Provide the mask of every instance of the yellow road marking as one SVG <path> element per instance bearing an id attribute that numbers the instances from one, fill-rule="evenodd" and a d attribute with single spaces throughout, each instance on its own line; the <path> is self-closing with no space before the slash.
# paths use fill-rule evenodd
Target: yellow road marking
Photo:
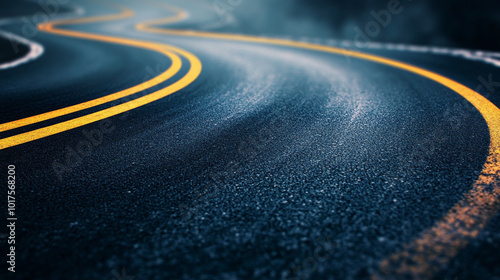
<path id="1" fill-rule="evenodd" d="M 54 28 L 58 25 L 63 25 L 85 23 L 100 21 L 106 21 L 120 19 L 130 17 L 134 14 L 131 10 L 125 9 L 119 14 L 69 20 L 63 20 L 40 24 L 38 28 L 46 32 L 66 36 L 120 44 L 142 48 L 156 51 L 163 54 L 168 57 L 171 61 L 170 67 L 159 75 L 147 81 L 127 89 L 96 99 L 60 109 L 6 123 L 0 125 L 0 132 L 9 130 L 40 122 L 72 113 L 110 102 L 136 93 L 159 84 L 167 80 L 180 71 L 182 62 L 180 58 L 174 53 L 165 49 L 164 46 L 152 43 L 113 37 L 86 33 L 75 31 L 65 30 Z"/>
<path id="2" fill-rule="evenodd" d="M 483 116 L 488 126 L 490 134 L 490 143 L 488 159 L 484 165 L 482 173 L 464 199 L 455 205 L 442 219 L 412 242 L 406 245 L 403 251 L 396 253 L 381 263 L 381 273 L 372 277 L 374 278 L 408 274 L 416 278 L 426 278 L 431 276 L 460 251 L 468 242 L 471 238 L 475 238 L 488 221 L 496 212 L 498 208 L 500 192 L 499 180 L 500 174 L 500 110 L 488 100 L 476 92 L 456 82 L 438 74 L 404 63 L 368 54 L 325 46 L 279 39 L 263 38 L 243 35 L 223 34 L 192 31 L 170 30 L 149 26 L 153 24 L 168 23 L 168 20 L 157 20 L 148 24 L 138 24 L 136 29 L 152 32 L 183 36 L 203 37 L 215 39 L 233 40 L 293 47 L 349 56 L 387 65 L 414 73 L 428 78 L 453 90 L 469 101 Z M 123 104 L 65 122 L 0 140 L 0 149 L 35 140 L 109 117 L 138 107 L 154 101 L 181 89 L 196 79 L 201 71 L 201 64 L 197 58 L 182 50 L 170 47 L 166 48 L 187 57 L 191 64 L 191 68 L 186 76 L 177 83 L 154 93 Z M 60 35 L 68 35 L 67 31 L 61 31 Z M 178 19 L 184 18 L 178 15 Z"/>
<path id="3" fill-rule="evenodd" d="M 154 50 L 165 55 L 171 59 L 172 65 L 165 71 L 155 78 L 133 87 L 107 96 L 72 106 L 27 118 L 15 121 L 1 125 L 0 131 L 3 131 L 46 120 L 89 108 L 128 96 L 161 83 L 178 73 L 181 67 L 181 60 L 177 54 L 179 54 L 186 58 L 190 63 L 190 68 L 184 77 L 167 87 L 150 94 L 122 104 L 84 116 L 53 125 L 5 138 L 0 140 L 0 150 L 32 141 L 52 135 L 107 118 L 150 103 L 173 93 L 185 87 L 191 83 L 198 77 L 201 72 L 201 63 L 197 57 L 187 51 L 168 45 L 127 39 L 53 28 L 57 25 L 92 22 L 102 20 L 117 19 L 132 16 L 133 12 L 127 9 L 123 9 L 122 13 L 116 15 L 104 16 L 72 20 L 68 20 L 56 21 L 39 25 L 39 29 L 61 35 L 108 42 L 121 44 Z M 172 16 L 167 19 L 172 21 Z"/>
<path id="4" fill-rule="evenodd" d="M 198 37 L 268 44 L 305 49 L 349 56 L 390 66 L 420 75 L 436 82 L 454 91 L 470 102 L 481 114 L 487 123 L 490 135 L 490 142 L 488 158 L 483 167 L 482 173 L 466 196 L 459 202 L 438 222 L 432 227 L 425 231 L 417 238 L 405 246 L 403 251 L 394 254 L 381 263 L 379 274 L 373 276 L 372 278 L 399 277 L 406 275 L 419 279 L 429 278 L 437 272 L 462 249 L 466 246 L 469 240 L 476 237 L 498 210 L 500 202 L 500 109 L 480 94 L 454 81 L 436 73 L 401 62 L 369 54 L 326 46 L 280 39 L 263 38 L 253 36 L 192 31 L 172 30 L 142 25 L 137 28 L 146 31 L 172 35 Z M 163 24 L 157 20 L 156 24 Z M 173 11 L 179 13 L 178 9 Z"/>
<path id="5" fill-rule="evenodd" d="M 194 81 L 199 75 L 201 71 L 201 62 L 194 56 L 186 52 L 179 50 L 181 54 L 187 57 L 191 62 L 191 67 L 187 74 L 177 82 L 165 88 L 148 95 L 136 99 L 110 108 L 106 109 L 84 116 L 36 130 L 6 138 L 0 140 L 0 149 L 4 149 L 16 145 L 32 141 L 52 135 L 75 128 L 113 116 L 139 107 L 160 99 L 182 89 Z"/>

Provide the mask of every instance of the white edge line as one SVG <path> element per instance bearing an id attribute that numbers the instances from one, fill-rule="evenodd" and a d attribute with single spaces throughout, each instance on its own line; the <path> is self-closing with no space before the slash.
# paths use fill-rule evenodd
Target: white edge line
<path id="1" fill-rule="evenodd" d="M 317 43 L 324 42 L 325 45 L 335 46 L 352 50 L 359 49 L 378 49 L 385 50 L 404 51 L 418 53 L 429 53 L 439 55 L 446 55 L 465 58 L 465 59 L 475 61 L 480 61 L 500 68 L 500 52 L 485 51 L 453 48 L 419 45 L 412 45 L 376 42 L 363 43 L 346 40 L 339 40 L 324 38 L 319 38 L 301 37 L 297 39 L 304 42 Z M 286 39 L 290 39 L 290 36 L 277 36 Z"/>
<path id="2" fill-rule="evenodd" d="M 15 60 L 0 64 L 0 70 L 4 70 L 9 69 L 34 60 L 40 57 L 44 52 L 44 47 L 40 44 L 34 41 L 29 40 L 25 38 L 12 33 L 0 30 L 0 37 L 6 38 L 10 43 L 14 42 L 28 46 L 29 50 L 26 55 Z M 21 21 L 21 18 L 4 18 L 0 20 L 0 25 L 4 25 L 16 23 Z M 64 14 L 66 15 L 82 15 L 86 12 L 82 7 L 73 7 L 73 11 Z"/>
<path id="3" fill-rule="evenodd" d="M 1 31 L 0 29 L 0 36 L 5 38 L 12 42 L 14 41 L 21 44 L 25 45 L 29 47 L 29 52 L 25 55 L 13 61 L 7 62 L 0 65 L 0 70 L 4 70 L 9 69 L 36 59 L 44 53 L 44 49 L 42 45 L 36 42 L 27 39 L 9 32 Z"/>

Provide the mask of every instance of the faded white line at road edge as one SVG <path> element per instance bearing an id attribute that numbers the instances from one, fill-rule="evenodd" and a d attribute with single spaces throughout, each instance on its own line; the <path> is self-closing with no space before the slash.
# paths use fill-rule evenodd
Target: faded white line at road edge
<path id="1" fill-rule="evenodd" d="M 9 69 L 36 59 L 42 55 L 44 51 L 43 46 L 36 42 L 27 39 L 9 32 L 1 31 L 0 29 L 0 37 L 6 38 L 11 42 L 16 42 L 25 45 L 29 47 L 29 52 L 25 55 L 13 61 L 7 62 L 0 65 L 0 70 Z"/>
<path id="2" fill-rule="evenodd" d="M 13 45 L 14 43 L 26 45 L 29 49 L 28 53 L 24 56 L 17 59 L 13 61 L 6 62 L 0 65 L 0 70 L 4 70 L 12 68 L 39 58 L 44 52 L 44 47 L 38 43 L 12 33 L 0 30 L 0 37 L 3 37 L 9 40 Z M 17 18 L 6 18 L 0 19 L 0 26 L 10 24 L 20 23 L 24 22 L 22 16 Z M 72 11 L 64 13 L 65 16 L 83 15 L 86 11 L 82 8 L 77 6 L 72 8 Z"/>
<path id="3" fill-rule="evenodd" d="M 441 47 L 434 46 L 414 45 L 375 42 L 363 43 L 347 40 L 339 40 L 322 38 L 300 37 L 298 41 L 310 43 L 313 43 L 326 45 L 355 50 L 356 48 L 361 49 L 375 49 L 388 50 L 412 52 L 423 53 L 427 53 L 439 55 L 446 55 L 465 58 L 466 60 L 480 61 L 500 68 L 500 52 L 496 52 L 477 50 Z M 290 36 L 278 36 L 278 38 L 297 40 L 297 38 Z"/>

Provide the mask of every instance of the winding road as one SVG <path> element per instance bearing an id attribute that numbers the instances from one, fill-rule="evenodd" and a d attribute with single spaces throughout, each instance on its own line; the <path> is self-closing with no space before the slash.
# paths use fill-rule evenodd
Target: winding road
<path id="1" fill-rule="evenodd" d="M 224 29 L 208 31 L 203 27 L 221 21 L 210 1 L 174 1 L 70 2 L 85 11 L 83 15 L 55 14 L 36 24 L 38 32 L 31 40 L 45 49 L 37 58 L 0 71 L 0 158 L 6 175 L 8 164 L 16 166 L 16 272 L 2 271 L 8 279 L 202 279 L 497 279 L 500 275 L 500 214 L 500 97 L 490 80 L 500 76 L 500 67 L 465 57 L 383 49 L 346 48 L 297 40 L 224 33 Z M 13 22 L 0 27 L 4 31 L 26 37 L 26 22 Z M 0 57 L 0 65 L 31 53 L 27 50 Z M 4 37 L 0 43 L 1 50 L 11 48 Z M 0 232 L 4 240 L 8 232 Z"/>

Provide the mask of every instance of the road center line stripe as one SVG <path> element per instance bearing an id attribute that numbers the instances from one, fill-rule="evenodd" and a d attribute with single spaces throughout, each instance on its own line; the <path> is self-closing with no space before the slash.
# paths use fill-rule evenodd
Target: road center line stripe
<path id="1" fill-rule="evenodd" d="M 159 75 L 151 79 L 140 84 L 124 90 L 99 98 L 71 106 L 10 122 L 6 123 L 0 125 L 0 132 L 9 130 L 36 123 L 69 114 L 103 104 L 128 96 L 157 85 L 167 80 L 176 74 L 181 68 L 182 63 L 180 58 L 174 53 L 165 49 L 164 46 L 153 43 L 139 41 L 100 35 L 90 34 L 82 32 L 58 29 L 54 26 L 85 23 L 100 21 L 106 21 L 126 18 L 132 16 L 133 12 L 124 8 L 120 14 L 69 20 L 62 20 L 39 24 L 38 29 L 51 33 L 66 36 L 120 44 L 142 48 L 152 50 L 161 53 L 169 58 L 172 61 L 170 67 Z"/>
<path id="2" fill-rule="evenodd" d="M 118 19 L 133 15 L 132 10 L 124 9 L 122 13 L 114 15 L 96 17 L 73 20 L 64 20 L 41 24 L 39 29 L 61 35 L 116 43 L 154 50 L 167 56 L 172 59 L 172 64 L 170 68 L 158 76 L 144 83 L 123 91 L 100 98 L 65 108 L 5 124 L 2 124 L 0 131 L 3 131 L 53 118 L 106 103 L 140 91 L 158 84 L 164 81 L 177 73 L 181 67 L 181 60 L 177 54 L 186 58 L 190 64 L 190 68 L 184 77 L 167 87 L 131 101 L 106 109 L 84 116 L 60 123 L 2 139 L 0 139 L 0 150 L 39 139 L 78 127 L 110 117 L 144 105 L 164 97 L 184 88 L 195 80 L 201 72 L 202 65 L 198 58 L 192 54 L 179 48 L 164 44 L 146 42 L 140 41 L 79 32 L 54 28 L 55 25 L 64 24 L 84 23 L 102 20 Z M 169 16 L 168 20 L 172 20 Z"/>
<path id="3" fill-rule="evenodd" d="M 185 53 L 192 64 L 187 74 L 178 81 L 173 84 L 153 93 L 136 99 L 113 107 L 67 121 L 10 137 L 6 138 L 0 140 L 0 149 L 4 149 L 10 147 L 39 139 L 91 123 L 120 114 L 122 113 L 142 106 L 160 99 L 182 89 L 193 82 L 199 75 L 201 71 L 201 63 L 196 57 L 189 54 L 189 53 Z"/>

